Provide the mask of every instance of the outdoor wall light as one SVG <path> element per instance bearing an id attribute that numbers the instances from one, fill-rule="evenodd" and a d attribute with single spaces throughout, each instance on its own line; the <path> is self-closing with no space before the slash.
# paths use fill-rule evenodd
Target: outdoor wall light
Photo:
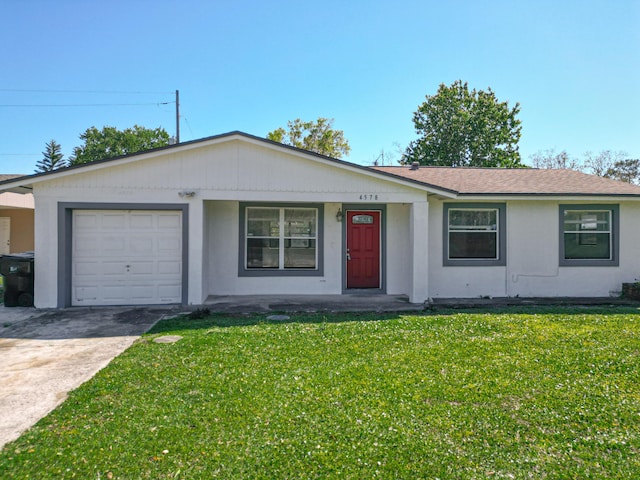
<path id="1" fill-rule="evenodd" d="M 182 191 L 178 192 L 179 197 L 184 198 L 182 197 L 186 197 L 191 198 L 195 196 L 196 192 L 194 191 Z"/>
<path id="2" fill-rule="evenodd" d="M 343 213 L 341 209 L 342 208 L 339 208 L 336 214 L 336 218 L 337 222 L 342 222 L 343 217 Z"/>

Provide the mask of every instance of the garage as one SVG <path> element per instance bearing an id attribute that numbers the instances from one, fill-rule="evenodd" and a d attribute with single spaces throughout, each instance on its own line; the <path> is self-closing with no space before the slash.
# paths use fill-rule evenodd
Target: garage
<path id="1" fill-rule="evenodd" d="M 97 210 L 77 209 L 72 212 L 71 279 L 71 305 L 78 306 L 139 305 L 181 303 L 183 298 L 183 212 L 176 210 Z"/>

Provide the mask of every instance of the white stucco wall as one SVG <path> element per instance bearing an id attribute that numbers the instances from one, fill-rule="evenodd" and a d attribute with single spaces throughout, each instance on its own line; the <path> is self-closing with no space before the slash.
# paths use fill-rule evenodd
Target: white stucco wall
<path id="1" fill-rule="evenodd" d="M 390 294 L 408 294 L 411 287 L 411 278 L 409 274 L 413 261 L 410 248 L 410 242 L 408 232 L 410 208 L 409 204 L 395 204 L 387 206 L 387 229 L 386 238 L 387 242 L 386 246 L 387 264 L 387 292 Z"/>
<path id="2" fill-rule="evenodd" d="M 337 164 L 256 141 L 234 139 L 219 143 L 194 145 L 57 174 L 35 182 L 36 307 L 45 308 L 58 306 L 58 251 L 58 202 L 130 205 L 139 204 L 188 204 L 188 304 L 199 304 L 211 295 L 258 294 L 340 294 L 343 290 L 344 225 L 336 221 L 335 214 L 342 205 L 385 205 L 386 211 L 385 277 L 387 294 L 407 294 L 413 302 L 423 302 L 426 298 L 458 297 L 607 296 L 619 292 L 622 283 L 640 278 L 640 202 L 620 200 L 620 267 L 559 267 L 558 205 L 567 201 L 534 198 L 506 201 L 507 235 L 507 265 L 494 267 L 443 267 L 442 199 L 428 195 L 425 190 L 402 181 L 390 180 L 360 169 Z M 240 202 L 315 203 L 324 205 L 324 275 L 309 277 L 242 277 L 238 275 Z M 583 203 L 605 203 L 596 199 L 584 199 Z M 191 191 L 193 196 L 179 195 Z"/>
<path id="3" fill-rule="evenodd" d="M 335 214 L 342 204 L 384 204 L 388 207 L 387 270 L 387 288 L 390 293 L 412 294 L 412 280 L 407 268 L 412 260 L 408 251 L 409 213 L 412 202 L 426 202 L 426 192 L 402 183 L 388 181 L 368 172 L 356 171 L 278 148 L 236 140 L 179 151 L 169 150 L 160 154 L 146 155 L 102 166 L 91 166 L 37 183 L 34 188 L 36 202 L 36 306 L 42 308 L 58 306 L 58 202 L 120 204 L 124 207 L 137 204 L 189 204 L 188 304 L 199 304 L 211 295 L 256 294 L 338 294 L 342 292 L 342 224 L 336 221 Z M 324 275 L 320 277 L 238 277 L 239 221 L 239 202 L 271 202 L 320 203 L 324 205 Z M 179 195 L 185 192 L 194 192 L 192 197 Z M 426 297 L 426 282 L 420 295 Z"/>
<path id="4" fill-rule="evenodd" d="M 507 265 L 492 267 L 471 267 L 443 266 L 442 201 L 430 202 L 430 295 L 435 298 L 469 298 L 486 296 L 497 297 L 559 297 L 563 296 L 584 297 L 600 297 L 620 294 L 622 282 L 628 282 L 640 277 L 640 202 L 620 202 L 620 236 L 619 267 L 591 267 L 559 266 L 559 204 L 604 203 L 592 199 L 583 202 L 531 200 L 521 201 L 507 201 Z"/>
<path id="5" fill-rule="evenodd" d="M 340 294 L 342 290 L 341 254 L 342 250 L 341 235 L 341 223 L 336 221 L 335 214 L 340 204 L 324 204 L 324 275 L 305 277 L 292 276 L 278 277 L 242 277 L 238 275 L 240 249 L 239 232 L 239 203 L 232 201 L 207 201 L 205 210 L 208 227 L 208 258 L 207 269 L 209 273 L 206 282 L 208 295 L 284 294 Z"/>

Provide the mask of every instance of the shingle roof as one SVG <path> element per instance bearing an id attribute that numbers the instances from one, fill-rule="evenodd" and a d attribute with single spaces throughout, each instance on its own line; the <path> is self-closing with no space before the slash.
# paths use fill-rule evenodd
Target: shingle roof
<path id="1" fill-rule="evenodd" d="M 0 181 L 3 181 L 21 177 L 25 175 L 15 174 L 0 174 Z"/>
<path id="2" fill-rule="evenodd" d="M 513 195 L 640 195 L 640 186 L 570 170 L 534 169 L 519 169 L 448 167 L 421 167 L 415 170 L 410 167 L 399 166 L 395 167 L 371 167 L 376 170 L 431 185 L 452 190 L 460 194 L 490 195 L 494 194 Z"/>

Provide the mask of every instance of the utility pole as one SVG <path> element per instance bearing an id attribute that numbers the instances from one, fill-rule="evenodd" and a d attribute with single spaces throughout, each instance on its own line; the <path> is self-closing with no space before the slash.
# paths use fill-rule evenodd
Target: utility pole
<path id="1" fill-rule="evenodd" d="M 175 93 L 176 98 L 175 102 L 176 106 L 176 144 L 181 142 L 180 141 L 180 125 L 179 120 L 180 116 L 179 111 L 179 90 L 176 90 Z"/>

